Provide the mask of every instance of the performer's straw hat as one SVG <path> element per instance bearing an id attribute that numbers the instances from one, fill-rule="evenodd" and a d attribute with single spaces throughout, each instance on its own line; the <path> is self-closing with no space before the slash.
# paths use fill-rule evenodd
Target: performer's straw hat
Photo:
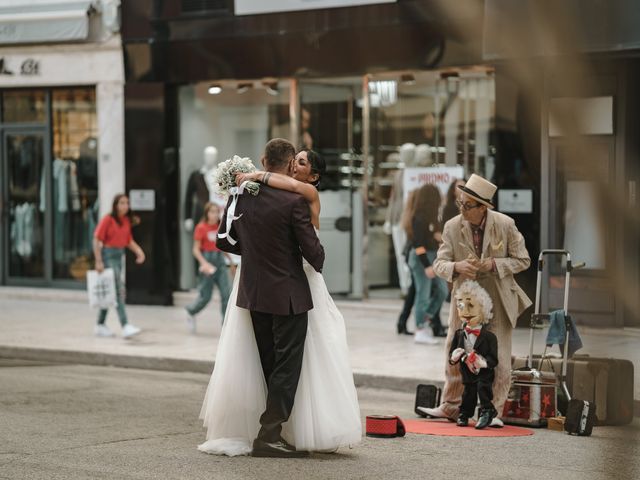
<path id="1" fill-rule="evenodd" d="M 459 185 L 458 188 L 478 202 L 490 208 L 495 208 L 492 203 L 492 199 L 498 187 L 477 174 L 472 174 L 468 181 L 462 186 Z"/>

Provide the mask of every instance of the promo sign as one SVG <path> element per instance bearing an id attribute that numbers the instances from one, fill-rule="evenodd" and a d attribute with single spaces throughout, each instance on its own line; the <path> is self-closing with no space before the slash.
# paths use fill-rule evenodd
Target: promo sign
<path id="1" fill-rule="evenodd" d="M 425 184 L 430 183 L 437 186 L 443 198 L 446 196 L 450 184 L 455 180 L 464 178 L 464 170 L 462 166 L 456 166 L 421 167 L 417 168 L 407 168 L 404 170 L 403 183 L 403 204 L 405 204 L 409 193 Z"/>
<path id="2" fill-rule="evenodd" d="M 396 0 L 271 0 L 267 1 L 261 0 L 235 0 L 235 15 L 242 15 L 259 14 L 294 11 L 341 7 L 348 7 L 372 4 L 395 3 Z"/>

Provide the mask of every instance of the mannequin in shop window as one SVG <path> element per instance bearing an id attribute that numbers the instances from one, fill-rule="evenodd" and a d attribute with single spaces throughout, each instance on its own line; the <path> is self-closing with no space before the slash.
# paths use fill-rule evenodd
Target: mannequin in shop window
<path id="1" fill-rule="evenodd" d="M 212 183 L 212 174 L 218 164 L 218 151 L 216 147 L 212 146 L 208 146 L 204 149 L 203 156 L 203 166 L 191 174 L 187 184 L 185 204 L 185 217 L 184 226 L 187 231 L 192 232 L 194 225 L 194 219 L 200 219 L 203 213 L 204 205 L 210 201 L 224 207 L 224 200 L 215 194 Z"/>

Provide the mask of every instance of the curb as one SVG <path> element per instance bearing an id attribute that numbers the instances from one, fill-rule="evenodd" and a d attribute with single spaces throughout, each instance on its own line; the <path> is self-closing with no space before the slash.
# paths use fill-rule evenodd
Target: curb
<path id="1" fill-rule="evenodd" d="M 165 357 L 141 356 L 67 350 L 24 347 L 0 346 L 0 358 L 56 363 L 71 363 L 88 365 L 176 372 L 186 372 L 206 374 L 211 374 L 214 365 L 209 361 L 181 359 Z M 413 393 L 417 385 L 421 383 L 434 384 L 442 389 L 444 382 L 439 380 L 430 380 L 422 378 L 396 377 L 354 372 L 354 382 L 357 387 L 384 389 Z M 634 400 L 634 417 L 640 417 L 640 400 Z"/>
<path id="2" fill-rule="evenodd" d="M 59 363 L 73 363 L 98 366 L 106 366 L 177 372 L 188 372 L 210 374 L 213 366 L 210 362 L 202 360 L 193 360 L 162 357 L 127 355 L 79 351 L 24 347 L 0 346 L 0 358 L 28 360 L 33 361 Z"/>
<path id="3" fill-rule="evenodd" d="M 146 356 L 141 356 L 70 350 L 53 349 L 26 347 L 0 346 L 0 358 L 56 363 L 70 363 L 99 366 L 110 366 L 114 367 L 176 372 L 185 372 L 211 374 L 214 365 L 211 361 L 182 359 L 168 357 Z M 420 383 L 431 383 L 442 387 L 443 381 L 432 381 L 414 378 L 386 376 L 354 372 L 354 381 L 357 387 L 377 388 L 408 392 L 415 392 L 415 386 Z"/>
<path id="4" fill-rule="evenodd" d="M 72 303 L 87 304 L 87 294 L 85 290 L 73 290 L 49 288 L 23 287 L 2 286 L 0 289 L 0 299 L 42 301 L 50 301 Z M 334 300 L 337 306 L 341 309 L 351 309 L 381 311 L 387 312 L 397 315 L 402 306 L 402 299 L 384 298 L 352 299 L 336 296 Z M 173 307 L 183 307 L 195 299 L 197 295 L 195 291 L 188 292 L 174 292 L 173 296 L 174 300 Z M 153 305 L 151 306 L 157 307 L 160 305 Z"/>

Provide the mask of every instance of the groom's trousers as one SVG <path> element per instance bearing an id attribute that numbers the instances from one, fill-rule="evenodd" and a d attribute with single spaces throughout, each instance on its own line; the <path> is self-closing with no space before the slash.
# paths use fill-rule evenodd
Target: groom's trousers
<path id="1" fill-rule="evenodd" d="M 280 437 L 283 423 L 287 421 L 291 413 L 293 406 L 301 370 L 308 319 L 308 312 L 296 315 L 282 316 L 259 312 L 251 311 L 251 316 L 255 335 L 264 375 L 268 388 L 266 408 L 260 419 L 261 428 L 257 437 L 267 442 L 276 442 Z"/>

